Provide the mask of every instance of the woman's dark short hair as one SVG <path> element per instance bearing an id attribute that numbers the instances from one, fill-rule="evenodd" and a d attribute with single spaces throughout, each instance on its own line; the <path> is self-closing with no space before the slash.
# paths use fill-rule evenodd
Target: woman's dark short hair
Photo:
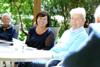
<path id="1" fill-rule="evenodd" d="M 38 26 L 37 22 L 37 18 L 40 17 L 42 17 L 47 16 L 47 20 L 48 22 L 46 26 L 47 27 L 51 26 L 50 25 L 50 16 L 48 12 L 46 11 L 41 11 L 37 14 L 36 19 L 36 23 Z"/>

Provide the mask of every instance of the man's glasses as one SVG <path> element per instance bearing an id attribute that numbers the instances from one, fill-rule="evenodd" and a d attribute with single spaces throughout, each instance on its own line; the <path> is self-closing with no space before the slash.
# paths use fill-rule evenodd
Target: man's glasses
<path id="1" fill-rule="evenodd" d="M 8 20 L 6 21 L 10 21 L 10 19 L 3 19 L 4 21 Z"/>

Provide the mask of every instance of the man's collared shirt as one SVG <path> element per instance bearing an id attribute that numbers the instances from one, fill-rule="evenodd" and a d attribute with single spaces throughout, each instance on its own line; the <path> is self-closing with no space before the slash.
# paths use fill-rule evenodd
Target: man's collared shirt
<path id="1" fill-rule="evenodd" d="M 10 29 L 10 25 L 9 25 L 6 27 L 3 26 L 3 30 L 5 31 L 6 29 Z"/>
<path id="2" fill-rule="evenodd" d="M 71 27 L 70 31 L 73 32 L 78 33 L 80 31 L 84 29 L 83 26 L 74 30 L 73 31 Z"/>

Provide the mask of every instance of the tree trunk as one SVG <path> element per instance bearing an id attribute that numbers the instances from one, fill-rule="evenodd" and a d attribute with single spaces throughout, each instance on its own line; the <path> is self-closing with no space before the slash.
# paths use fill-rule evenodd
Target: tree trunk
<path id="1" fill-rule="evenodd" d="M 18 9 L 19 17 L 21 24 L 21 31 L 26 35 L 28 34 L 24 31 L 22 21 L 21 16 L 19 11 L 19 7 Z"/>

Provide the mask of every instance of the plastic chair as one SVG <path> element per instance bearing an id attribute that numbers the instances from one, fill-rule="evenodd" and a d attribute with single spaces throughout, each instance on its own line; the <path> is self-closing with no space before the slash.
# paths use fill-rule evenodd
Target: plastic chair
<path id="1" fill-rule="evenodd" d="M 20 25 L 14 25 L 15 30 L 16 29 L 18 37 L 19 35 Z"/>
<path id="2" fill-rule="evenodd" d="M 62 62 L 62 60 L 60 59 L 51 59 L 46 63 L 45 67 L 49 67 L 49 65 L 52 61 L 56 60 L 61 61 L 56 65 L 58 66 L 52 66 L 55 67 L 62 67 L 60 66 Z"/>
<path id="3" fill-rule="evenodd" d="M 54 32 L 54 36 L 55 40 L 54 44 L 56 44 L 58 38 L 58 34 L 61 27 L 50 27 L 53 31 Z M 54 60 L 61 60 L 59 59 L 51 59 L 46 63 L 45 67 L 48 67 L 50 62 L 52 62 Z"/>
<path id="4" fill-rule="evenodd" d="M 54 32 L 54 36 L 55 40 L 54 44 L 56 44 L 58 38 L 58 34 L 61 27 L 50 27 L 53 31 Z"/>

